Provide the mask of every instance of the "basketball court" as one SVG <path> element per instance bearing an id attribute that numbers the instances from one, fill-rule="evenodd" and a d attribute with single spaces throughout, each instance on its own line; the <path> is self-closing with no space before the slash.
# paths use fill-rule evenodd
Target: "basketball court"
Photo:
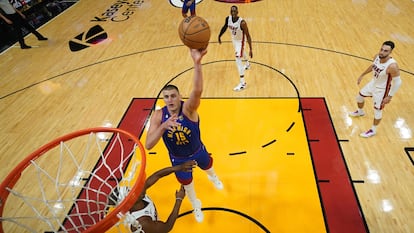
<path id="1" fill-rule="evenodd" d="M 412 138 L 413 115 L 412 90 L 414 73 L 413 2 L 380 0 L 374 3 L 369 1 L 247 1 L 197 1 L 197 13 L 208 21 L 212 33 L 207 55 L 203 58 L 204 89 L 199 111 L 203 142 L 214 159 L 214 168 L 224 184 L 224 190 L 216 190 L 203 171 L 197 168 L 194 172 L 196 192 L 203 205 L 204 222 L 196 223 L 187 197 L 183 202 L 173 232 L 252 232 L 385 233 L 408 233 L 414 231 L 413 219 L 414 164 L 413 160 L 414 142 Z M 191 91 L 193 69 L 188 50 L 180 41 L 177 30 L 182 17 L 177 1 L 89 1 L 81 0 L 38 30 L 50 39 L 46 42 L 39 42 L 30 34 L 25 41 L 34 48 L 28 50 L 12 47 L 1 54 L 0 122 L 2 126 L 0 160 L 4 165 L 0 172 L 3 181 L 12 170 L 31 153 L 46 143 L 66 134 L 91 127 L 115 127 L 129 132 L 145 143 L 149 119 L 154 109 L 164 105 L 159 93 L 165 84 L 177 85 L 185 100 Z M 399 64 L 403 83 L 392 103 L 386 107 L 378 135 L 368 139 L 360 138 L 358 134 L 371 126 L 373 114 L 371 100 L 367 100 L 365 118 L 350 118 L 347 113 L 355 109 L 356 79 L 366 68 L 384 40 L 394 40 L 397 46 L 393 54 Z M 232 91 L 238 80 L 230 38 L 227 31 L 222 37 L 223 43 L 217 43 L 217 36 L 233 3 L 239 7 L 239 15 L 247 21 L 253 41 L 254 56 L 251 60 L 251 69 L 246 71 L 247 88 L 241 92 Z M 161 220 L 167 219 L 173 207 L 178 183 L 172 174 L 162 179 L 147 191 L 155 203 Z M 146 151 L 146 176 L 170 164 L 164 144 L 160 142 L 152 150 Z M 59 168 L 58 176 L 88 184 L 91 179 L 71 172 L 64 160 L 40 158 L 39 163 L 49 168 Z M 19 184 L 25 194 L 43 198 L 50 189 L 32 188 L 43 181 L 34 173 Z M 102 166 L 102 158 L 87 157 L 84 165 L 94 172 Z M 31 232 L 17 224 L 3 221 L 4 232 Z M 68 222 L 63 220 L 34 232 L 55 232 Z M 106 152 L 114 142 L 112 138 L 98 141 L 96 150 Z M 100 184 L 110 183 L 111 188 L 103 188 L 101 194 L 108 196 L 120 173 Z M 128 158 L 122 168 L 127 178 L 136 167 Z M 8 202 L 7 214 L 19 213 L 17 205 Z M 125 140 L 121 137 L 122 143 L 130 152 L 133 140 Z M 83 200 L 96 200 L 78 190 Z M 107 159 L 116 165 L 125 158 Z M 120 232 L 117 227 L 108 232 Z M 73 150 L 81 152 L 84 146 Z M 69 195 L 70 189 L 61 192 Z M 65 207 L 71 211 L 78 208 Z"/>

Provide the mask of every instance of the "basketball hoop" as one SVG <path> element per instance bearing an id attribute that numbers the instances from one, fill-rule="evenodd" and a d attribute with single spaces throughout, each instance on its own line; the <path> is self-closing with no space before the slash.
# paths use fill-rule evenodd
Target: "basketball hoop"
<path id="1" fill-rule="evenodd" d="M 126 131 L 115 128 L 100 127 L 81 130 L 58 138 L 44 145 L 24 159 L 5 179 L 0 186 L 0 232 L 82 232 L 87 233 L 96 232 L 103 233 L 112 227 L 120 224 L 120 218 L 125 215 L 135 202 L 142 190 L 145 180 L 146 157 L 144 148 L 137 137 Z"/>

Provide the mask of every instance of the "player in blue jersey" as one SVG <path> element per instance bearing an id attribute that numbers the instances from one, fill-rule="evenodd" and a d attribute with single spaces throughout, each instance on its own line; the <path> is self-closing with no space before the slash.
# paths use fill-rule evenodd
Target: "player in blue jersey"
<path id="1" fill-rule="evenodd" d="M 185 19 L 187 16 L 187 14 L 190 9 L 190 12 L 191 16 L 195 16 L 196 14 L 195 10 L 196 6 L 195 0 L 184 0 L 182 8 L 182 15 Z"/>
<path id="2" fill-rule="evenodd" d="M 163 88 L 162 93 L 164 101 L 166 106 L 161 109 L 155 110 L 151 118 L 145 145 L 148 150 L 152 149 L 158 142 L 162 138 L 168 150 L 170 159 L 173 166 L 183 163 L 190 160 L 195 160 L 200 168 L 206 172 L 210 181 L 212 181 L 217 189 L 223 189 L 223 185 L 217 176 L 213 168 L 213 158 L 210 156 L 202 142 L 200 134 L 198 109 L 203 89 L 203 78 L 201 61 L 203 57 L 207 52 L 206 50 L 201 51 L 196 49 L 191 49 L 191 56 L 194 62 L 194 68 L 193 87 L 188 100 L 183 101 L 181 96 L 177 87 L 173 85 L 168 85 Z M 203 221 L 203 214 L 201 210 L 201 201 L 197 198 L 194 186 L 192 173 L 177 171 L 175 174 L 179 182 L 183 185 L 187 195 L 194 209 L 195 218 L 199 222 Z"/>

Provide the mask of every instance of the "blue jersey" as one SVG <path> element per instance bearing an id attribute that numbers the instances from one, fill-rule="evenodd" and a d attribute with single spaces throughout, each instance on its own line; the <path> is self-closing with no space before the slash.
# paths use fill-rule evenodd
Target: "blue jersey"
<path id="1" fill-rule="evenodd" d="M 200 134 L 199 122 L 191 121 L 188 117 L 184 115 L 182 111 L 182 107 L 184 102 L 182 101 L 178 116 L 178 123 L 180 123 L 180 126 L 176 127 L 172 130 L 166 130 L 163 135 L 163 140 L 168 150 L 170 155 L 176 157 L 190 157 L 202 149 L 202 145 Z M 171 117 L 171 116 L 166 106 L 162 108 L 162 123 Z"/>

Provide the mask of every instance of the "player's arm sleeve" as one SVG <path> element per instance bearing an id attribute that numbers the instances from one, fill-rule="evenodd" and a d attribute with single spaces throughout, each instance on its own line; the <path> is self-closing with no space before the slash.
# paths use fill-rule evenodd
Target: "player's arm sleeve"
<path id="1" fill-rule="evenodd" d="M 388 96 L 394 96 L 397 91 L 400 87 L 402 83 L 402 81 L 400 77 L 401 76 L 396 76 L 398 77 L 393 77 L 391 86 Z"/>

